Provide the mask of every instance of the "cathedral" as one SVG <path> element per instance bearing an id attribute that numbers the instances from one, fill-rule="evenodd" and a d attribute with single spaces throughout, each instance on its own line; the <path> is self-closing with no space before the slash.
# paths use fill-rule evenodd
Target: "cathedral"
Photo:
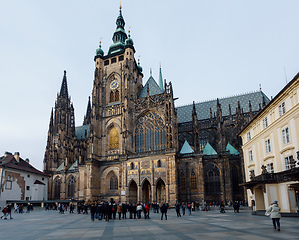
<path id="1" fill-rule="evenodd" d="M 49 199 L 78 200 L 108 200 L 112 198 L 118 202 L 168 202 L 171 206 L 177 201 L 199 201 L 203 198 L 208 202 L 226 202 L 245 199 L 245 190 L 238 185 L 245 180 L 241 142 L 237 134 L 246 123 L 270 101 L 262 91 L 238 95 L 231 97 L 176 107 L 172 83 L 162 79 L 161 67 L 158 82 L 151 76 L 143 86 L 143 69 L 135 58 L 135 48 L 129 32 L 125 32 L 125 24 L 121 7 L 116 22 L 116 29 L 112 38 L 113 42 L 106 55 L 100 45 L 94 57 L 95 66 L 92 96 L 88 102 L 82 126 L 75 127 L 74 107 L 68 91 L 66 70 L 64 73 L 61 88 L 51 113 L 47 142 L 44 159 L 44 172 L 50 175 L 48 193 Z"/>

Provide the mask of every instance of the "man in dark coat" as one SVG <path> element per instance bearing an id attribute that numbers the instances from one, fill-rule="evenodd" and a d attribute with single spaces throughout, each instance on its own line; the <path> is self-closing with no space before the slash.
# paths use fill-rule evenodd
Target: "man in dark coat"
<path id="1" fill-rule="evenodd" d="M 161 212 L 162 216 L 161 214 L 161 220 L 163 220 L 163 215 L 165 215 L 165 220 L 167 220 L 167 206 L 164 202 L 161 208 Z"/>

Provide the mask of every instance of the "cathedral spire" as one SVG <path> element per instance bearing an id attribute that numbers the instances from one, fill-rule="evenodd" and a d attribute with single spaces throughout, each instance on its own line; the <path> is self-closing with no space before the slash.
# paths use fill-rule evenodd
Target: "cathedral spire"
<path id="1" fill-rule="evenodd" d="M 62 83 L 60 92 L 60 96 L 65 97 L 67 98 L 68 96 L 68 92 L 67 81 L 66 74 L 66 70 L 64 70 L 64 74 Z"/>
<path id="2" fill-rule="evenodd" d="M 86 114 L 84 118 L 83 125 L 87 125 L 90 124 L 91 120 L 91 109 L 92 111 L 91 106 L 90 95 L 89 97 L 88 103 L 87 107 Z"/>
<path id="3" fill-rule="evenodd" d="M 160 64 L 159 75 L 159 86 L 164 93 L 163 81 L 162 74 L 161 66 Z"/>

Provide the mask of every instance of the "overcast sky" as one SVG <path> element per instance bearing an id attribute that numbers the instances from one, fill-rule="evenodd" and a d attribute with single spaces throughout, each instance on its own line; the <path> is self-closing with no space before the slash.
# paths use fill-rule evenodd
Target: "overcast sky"
<path id="1" fill-rule="evenodd" d="M 175 95 L 180 99 L 176 101 L 176 106 L 239 94 L 259 90 L 260 83 L 264 92 L 269 98 L 274 97 L 299 70 L 298 61 L 299 43 L 298 18 L 299 0 L 289 0 L 198 0 L 172 1 L 158 0 L 142 1 L 124 0 L 122 4 L 126 31 L 130 29 L 136 52 L 135 57 L 140 59 L 144 74 L 144 84 L 149 77 L 151 67 L 154 79 L 158 80 L 158 70 L 161 62 L 163 77 L 168 81 L 172 81 Z M 58 0 L 51 1 L 35 0 L 0 0 L 0 157 L 6 152 L 20 152 L 22 159 L 29 158 L 32 165 L 43 171 L 43 161 L 51 109 L 54 105 L 61 85 L 64 70 L 67 70 L 68 90 L 75 108 L 75 120 L 76 126 L 82 125 L 88 98 L 91 94 L 94 72 L 94 55 L 101 39 L 102 48 L 107 55 L 115 28 L 115 22 L 119 12 L 119 1 L 113 0 Z"/>

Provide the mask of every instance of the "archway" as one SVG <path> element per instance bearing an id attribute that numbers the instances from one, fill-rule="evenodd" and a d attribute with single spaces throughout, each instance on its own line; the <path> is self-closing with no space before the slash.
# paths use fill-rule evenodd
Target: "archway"
<path id="1" fill-rule="evenodd" d="M 151 190 L 151 186 L 148 180 L 146 180 L 143 182 L 142 189 L 142 200 L 144 203 L 149 202 L 151 202 L 151 193 L 150 195 Z"/>
<path id="2" fill-rule="evenodd" d="M 158 183 L 157 181 L 156 190 L 156 196 L 157 202 L 166 202 L 166 190 L 164 181 L 161 179 L 159 179 Z"/>
<path id="3" fill-rule="evenodd" d="M 130 203 L 134 204 L 137 203 L 137 185 L 135 181 L 132 181 L 129 186 L 129 203 Z"/>
<path id="4" fill-rule="evenodd" d="M 265 210 L 264 194 L 263 189 L 261 188 L 255 188 L 255 204 L 256 208 L 255 209 L 256 211 L 261 210 Z"/>

